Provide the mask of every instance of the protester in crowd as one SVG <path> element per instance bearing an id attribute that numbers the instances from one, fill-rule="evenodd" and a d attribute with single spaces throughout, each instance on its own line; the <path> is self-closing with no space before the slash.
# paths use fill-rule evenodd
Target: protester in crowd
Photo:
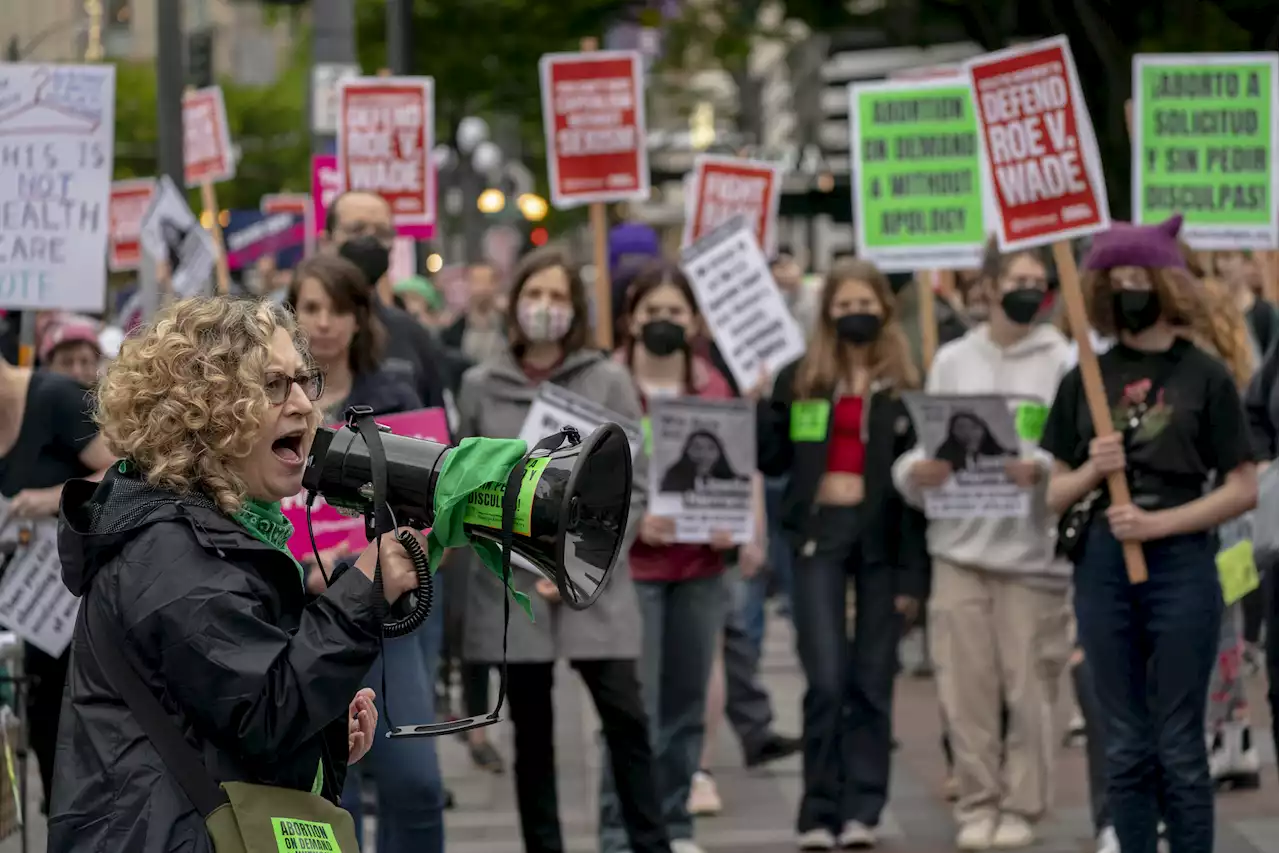
<path id="1" fill-rule="evenodd" d="M 654 762 L 636 665 L 641 643 L 640 613 L 626 557 L 619 557 L 607 589 L 590 609 L 579 613 L 561 607 L 554 584 L 525 572 L 516 573 L 511 585 L 531 594 L 535 620 L 513 618 L 510 623 L 508 682 L 511 721 L 514 727 L 514 776 L 526 853 L 560 853 L 564 848 L 560 829 L 555 771 L 552 695 L 555 660 L 567 658 L 585 681 L 599 714 L 632 852 L 668 851 L 667 833 L 658 800 Z M 508 315 L 509 349 L 465 374 L 459 398 L 462 436 L 517 437 L 540 384 L 549 381 L 595 401 L 624 418 L 640 419 L 640 407 L 631 377 L 623 366 L 588 346 L 587 294 L 575 268 L 563 252 L 550 247 L 525 256 L 514 276 Z M 500 622 L 505 593 L 499 579 L 484 571 L 473 571 L 468 579 L 464 659 L 472 663 L 498 664 L 503 657 L 502 633 L 492 628 Z M 643 489 L 636 489 L 631 518 L 637 527 L 643 515 Z M 629 532 L 623 547 L 629 547 L 634 532 Z"/>
<path id="2" fill-rule="evenodd" d="M 618 342 L 626 336 L 628 322 L 625 312 L 628 290 L 635 276 L 648 262 L 662 259 L 661 242 L 657 233 L 652 227 L 644 223 L 628 222 L 619 224 L 610 229 L 607 240 L 608 248 L 608 257 L 614 325 L 613 339 Z"/>
<path id="3" fill-rule="evenodd" d="M 1043 501 L 1051 462 L 1035 445 L 1058 383 L 1068 370 L 1070 354 L 1066 341 L 1053 326 L 1037 322 L 1049 285 L 1047 258 L 1037 250 L 1002 254 L 992 240 L 987 249 L 980 288 L 987 290 L 988 320 L 938 350 L 925 383 L 927 393 L 950 395 L 1009 395 L 1020 427 L 1021 447 L 1002 448 L 995 444 L 981 418 L 970 431 L 975 441 L 948 454 L 949 436 L 932 459 L 918 446 L 894 463 L 894 482 L 908 503 L 923 508 L 926 491 L 941 487 L 971 457 L 970 446 L 982 455 L 1017 455 L 1004 466 L 1008 479 L 1030 492 L 1031 513 L 1021 518 L 934 519 L 928 523 L 928 547 L 934 570 L 929 612 L 931 653 L 955 766 L 957 847 L 962 850 L 1023 847 L 1035 842 L 1034 824 L 1050 807 L 1055 737 L 1051 727 L 1059 679 L 1069 651 L 1067 631 L 1069 563 L 1055 553 L 1051 518 Z M 975 419 L 962 411 L 952 417 L 953 422 Z M 1002 713 L 1007 708 L 1007 737 Z"/>
<path id="4" fill-rule="evenodd" d="M 779 374 L 770 403 L 762 407 L 759 431 L 760 469 L 767 475 L 791 475 L 783 501 L 783 526 L 795 547 L 793 602 L 798 653 L 808 682 L 804 700 L 804 791 L 797 821 L 798 845 L 805 850 L 871 846 L 888 796 L 893 684 L 899 638 L 904 618 L 910 622 L 927 593 L 928 569 L 923 516 L 904 506 L 891 481 L 891 463 L 914 444 L 914 434 L 899 392 L 919 385 L 887 279 L 870 263 L 844 260 L 829 273 L 822 293 L 820 317 L 806 355 Z M 851 575 L 857 602 L 852 639 L 846 628 L 846 591 Z"/>
<path id="5" fill-rule="evenodd" d="M 466 276 L 468 292 L 467 308 L 441 336 L 445 344 L 460 351 L 475 364 L 495 357 L 505 351 L 507 346 L 507 330 L 504 316 L 497 303 L 499 284 L 497 271 L 493 265 L 485 261 L 468 266 Z"/>
<path id="6" fill-rule="evenodd" d="M 92 402 L 84 387 L 72 379 L 54 372 L 17 367 L 0 357 L 0 497 L 8 500 L 8 512 L 16 519 L 53 524 L 65 482 L 103 471 L 114 459 L 92 418 Z M 33 679 L 27 701 L 29 739 L 39 765 L 46 811 L 50 805 L 56 743 L 69 651 L 54 658 L 29 643 L 24 648 L 25 674 Z"/>
<path id="7" fill-rule="evenodd" d="M 1180 217 L 1154 227 L 1118 223 L 1095 239 L 1086 261 L 1085 291 L 1090 322 L 1101 334 L 1118 338 L 1116 346 L 1098 358 L 1113 419 L 1121 431 L 1096 438 L 1078 367 L 1063 379 L 1046 425 L 1043 446 L 1056 458 L 1047 497 L 1049 510 L 1085 528 L 1073 553 L 1075 606 L 1080 638 L 1107 723 L 1107 795 L 1121 849 L 1129 851 L 1154 851 L 1161 815 L 1182 852 L 1209 853 L 1213 848 L 1213 792 L 1204 739 L 1205 699 L 1215 658 L 1222 604 L 1212 532 L 1218 525 L 1254 507 L 1257 491 L 1248 433 L 1236 385 L 1222 363 L 1176 334 L 1175 326 L 1186 323 L 1204 339 L 1212 339 L 1203 298 L 1187 271 L 1176 241 Z M 1141 542 L 1149 575 L 1143 584 L 1129 582 L 1120 542 Z M 1105 476 L 1124 472 L 1134 502 L 1109 506 Z M 1216 486 L 1206 494 L 1203 484 L 1214 473 Z"/>
<path id="8" fill-rule="evenodd" d="M 934 301 L 934 317 L 937 330 L 937 345 L 941 346 L 962 336 L 969 330 L 969 320 L 963 304 L 954 293 L 940 294 L 933 291 L 932 275 L 924 273 L 926 283 L 922 286 L 910 273 L 896 273 L 888 276 L 896 302 L 896 314 L 909 343 L 914 364 L 923 372 L 923 349 L 920 316 L 921 293 L 928 291 Z"/>
<path id="9" fill-rule="evenodd" d="M 770 271 L 782 294 L 792 316 L 800 327 L 806 338 L 812 334 L 820 307 L 821 281 L 806 277 L 795 252 L 790 245 L 780 244 L 770 262 Z"/>
<path id="10" fill-rule="evenodd" d="M 443 296 L 430 280 L 421 276 L 413 276 L 395 283 L 393 290 L 397 306 L 406 311 L 427 329 L 440 333 L 449 325 L 449 313 Z"/>
<path id="11" fill-rule="evenodd" d="M 1213 252 L 1211 256 L 1212 271 L 1227 287 L 1236 307 L 1245 318 L 1252 344 L 1255 348 L 1255 358 L 1259 357 L 1268 350 L 1277 337 L 1278 316 L 1275 306 L 1261 297 L 1263 278 L 1260 258 L 1253 252 L 1246 250 Z"/>
<path id="12" fill-rule="evenodd" d="M 87 388 L 97 384 L 102 355 L 97 321 L 80 315 L 63 315 L 49 328 L 42 339 L 38 359 L 40 364 L 52 372 L 72 378 Z"/>
<path id="13" fill-rule="evenodd" d="M 198 751 L 213 782 L 243 781 L 313 792 L 336 802 L 347 770 L 371 745 L 377 719 L 371 695 L 359 687 L 377 654 L 385 607 L 416 586 L 416 571 L 400 544 L 384 536 L 381 551 L 383 601 L 375 600 L 375 543 L 351 567 L 340 567 L 325 594 L 305 604 L 301 568 L 285 548 L 293 529 L 280 510 L 280 500 L 298 493 L 318 413 L 313 403 L 323 393 L 323 376 L 310 365 L 288 314 L 267 302 L 218 298 L 184 300 L 165 310 L 141 336 L 128 340 L 102 382 L 97 415 L 111 453 L 123 459 L 99 484 L 73 480 L 63 494 L 62 574 L 71 592 L 84 598 L 72 643 L 74 659 L 61 727 L 49 842 L 55 851 L 210 851 L 208 831 L 152 740 L 101 662 L 103 644 L 112 644 L 167 709 L 175 729 Z"/>
<path id="14" fill-rule="evenodd" d="M 325 376 L 324 390 L 314 404 L 324 424 L 338 423 L 349 406 L 368 406 L 376 416 L 423 409 L 422 401 L 405 379 L 380 367 L 387 332 L 374 313 L 373 298 L 360 270 L 342 257 L 319 254 L 303 262 L 296 271 L 286 301 L 307 337 L 312 359 Z M 370 777 L 378 795 L 378 851 L 443 851 L 443 791 L 434 739 L 420 738 L 393 744 L 385 738 L 385 724 L 361 769 L 347 775 L 342 804 L 355 816 L 358 835 L 362 827 L 361 778 Z M 396 685 L 395 708 L 417 720 L 434 720 L 434 676 L 439 657 L 441 619 L 436 617 L 408 636 L 385 640 L 381 655 L 363 684 L 368 687 L 388 683 Z M 320 552 L 323 570 L 314 558 L 302 561 L 308 566 L 307 587 L 312 594 L 322 595 L 336 559 L 346 554 Z"/>

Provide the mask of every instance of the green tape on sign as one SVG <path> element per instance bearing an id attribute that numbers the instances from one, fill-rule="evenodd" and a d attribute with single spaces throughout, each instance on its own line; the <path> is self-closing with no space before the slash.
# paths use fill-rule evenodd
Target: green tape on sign
<path id="1" fill-rule="evenodd" d="M 1267 248 L 1272 247 L 1277 226 L 1272 193 L 1276 155 L 1274 129 L 1276 55 L 1221 54 L 1217 55 L 1140 55 L 1135 58 L 1133 165 L 1133 211 L 1138 224 L 1156 224 L 1177 213 L 1185 217 L 1182 233 L 1194 248 Z"/>
<path id="2" fill-rule="evenodd" d="M 1015 426 L 1017 434 L 1021 439 L 1033 442 L 1039 442 L 1042 438 L 1050 410 L 1048 406 L 1036 403 L 1024 402 L 1018 404 L 1015 410 Z"/>
<path id="3" fill-rule="evenodd" d="M 297 853 L 297 851 L 310 851 L 310 853 L 342 853 L 330 824 L 287 818 L 273 818 L 271 820 L 279 853 Z"/>
<path id="4" fill-rule="evenodd" d="M 468 497 L 463 519 L 464 524 L 472 524 L 502 530 L 502 503 L 505 492 L 505 484 L 492 483 L 471 492 Z M 514 533 L 526 536 L 531 535 L 531 513 L 536 487 L 549 461 L 549 456 L 530 459 L 527 463 L 517 499 L 513 529 Z"/>
<path id="5" fill-rule="evenodd" d="M 644 451 L 647 455 L 652 456 L 653 450 L 653 445 L 652 426 L 650 417 L 646 415 L 641 420 L 641 427 L 643 435 L 643 445 Z"/>
<path id="6" fill-rule="evenodd" d="M 858 254 L 878 263 L 893 257 L 903 262 L 915 257 L 921 269 L 972 265 L 979 256 L 986 238 L 976 116 L 966 84 L 949 81 L 873 83 L 851 87 L 851 146 L 854 158 L 854 218 L 858 226 Z"/>
<path id="7" fill-rule="evenodd" d="M 793 402 L 790 408 L 790 441 L 795 442 L 821 442 L 826 440 L 831 404 L 829 400 L 805 400 Z"/>

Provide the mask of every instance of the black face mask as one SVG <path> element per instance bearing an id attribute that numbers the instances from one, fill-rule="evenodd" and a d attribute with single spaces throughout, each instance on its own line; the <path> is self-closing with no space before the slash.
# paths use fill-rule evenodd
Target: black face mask
<path id="1" fill-rule="evenodd" d="M 854 344 L 867 344 L 877 339 L 881 331 L 882 319 L 877 315 L 866 313 L 846 314 L 835 321 L 836 333 L 840 340 Z"/>
<path id="2" fill-rule="evenodd" d="M 670 355 L 686 347 L 686 338 L 685 329 L 680 325 L 667 320 L 654 320 L 644 324 L 641 329 L 641 341 L 646 350 L 655 356 L 662 357 Z"/>
<path id="3" fill-rule="evenodd" d="M 1001 307 L 1006 316 L 1014 323 L 1020 325 L 1028 325 L 1034 320 L 1044 300 L 1045 292 L 1030 287 L 1006 292 L 1001 298 Z"/>
<path id="4" fill-rule="evenodd" d="M 1160 319 L 1162 311 L 1159 295 L 1153 291 L 1137 291 L 1123 290 L 1113 295 L 1113 307 L 1117 329 L 1137 334 L 1148 329 Z"/>
<path id="5" fill-rule="evenodd" d="M 341 244 L 338 251 L 339 255 L 353 263 L 361 270 L 370 286 L 376 286 L 389 269 L 390 259 L 390 251 L 373 235 L 364 235 L 347 241 Z"/>

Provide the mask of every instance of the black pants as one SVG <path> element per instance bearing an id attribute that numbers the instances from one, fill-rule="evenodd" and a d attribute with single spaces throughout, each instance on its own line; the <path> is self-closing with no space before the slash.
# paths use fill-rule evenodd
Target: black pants
<path id="1" fill-rule="evenodd" d="M 27 701 L 27 720 L 29 741 L 38 763 L 43 787 L 44 807 L 46 814 L 50 803 L 59 720 L 69 661 L 69 650 L 58 658 L 53 658 L 28 643 L 25 647 L 25 675 L 32 680 Z"/>
<path id="2" fill-rule="evenodd" d="M 1278 736 L 1277 721 L 1280 717 L 1280 701 L 1277 696 L 1277 665 L 1280 661 L 1278 642 L 1280 638 L 1280 627 L 1277 623 L 1278 595 L 1280 588 L 1280 560 L 1275 552 L 1265 555 L 1263 567 L 1264 616 L 1266 639 L 1266 664 L 1268 695 L 1272 720 L 1273 745 L 1280 750 L 1280 740 Z"/>
<path id="3" fill-rule="evenodd" d="M 892 734 L 893 682 L 902 623 L 893 607 L 897 569 L 890 566 L 869 566 L 862 562 L 860 529 L 861 515 L 856 507 L 822 507 L 811 520 L 814 539 L 802 541 L 794 560 L 792 602 L 798 652 L 807 682 L 803 705 L 803 767 L 804 791 L 796 827 L 801 833 L 822 827 L 838 833 L 844 823 L 853 819 L 871 827 L 877 826 L 888 796 Z M 857 600 L 852 639 L 848 634 L 846 606 L 848 585 L 851 579 Z"/>
<path id="4" fill-rule="evenodd" d="M 630 660 L 573 661 L 592 696 L 602 726 L 632 853 L 669 853 L 669 843 L 658 800 L 653 757 L 635 662 Z M 515 744 L 514 773 L 525 853 L 562 853 L 564 847 L 559 819 L 554 738 L 553 663 L 525 663 L 508 665 L 509 704 Z"/>
<path id="5" fill-rule="evenodd" d="M 1085 728 L 1087 774 L 1091 813 L 1095 836 L 1112 823 L 1107 797 L 1105 716 L 1098 698 L 1089 661 L 1086 657 L 1073 667 L 1071 673 L 1077 700 Z"/>

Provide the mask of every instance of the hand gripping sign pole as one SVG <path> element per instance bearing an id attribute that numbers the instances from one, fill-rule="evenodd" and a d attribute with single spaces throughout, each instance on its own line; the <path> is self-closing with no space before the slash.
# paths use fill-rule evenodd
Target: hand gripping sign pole
<path id="1" fill-rule="evenodd" d="M 593 243 L 593 262 L 595 270 L 594 286 L 595 294 L 595 318 L 597 346 L 607 352 L 613 349 L 613 320 L 611 300 L 612 295 L 607 245 L 608 231 L 605 203 L 593 202 L 588 206 Z M 581 51 L 592 52 L 598 50 L 598 40 L 594 37 L 588 37 L 581 40 Z"/>

